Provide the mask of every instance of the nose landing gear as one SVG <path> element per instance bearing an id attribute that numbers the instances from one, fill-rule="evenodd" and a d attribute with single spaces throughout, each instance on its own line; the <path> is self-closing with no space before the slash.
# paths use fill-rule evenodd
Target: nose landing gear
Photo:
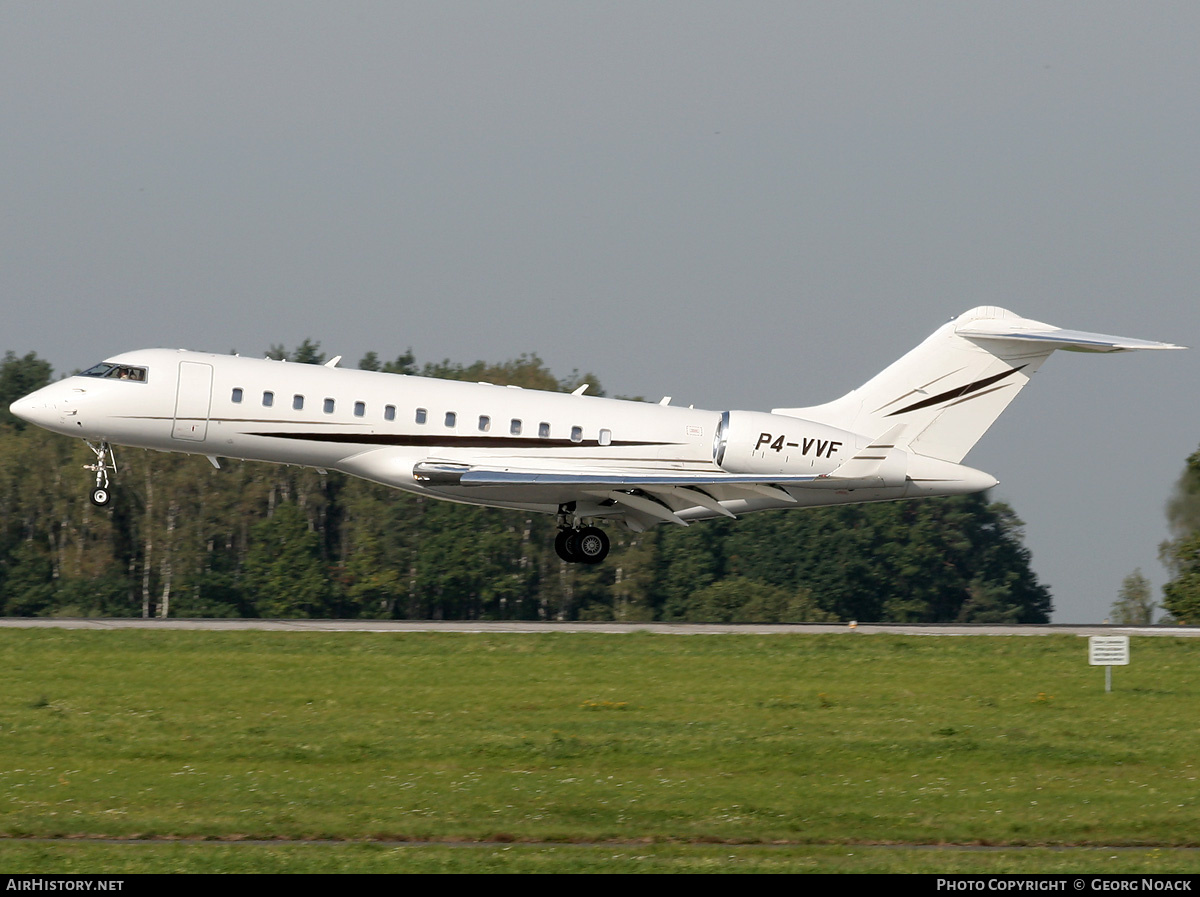
<path id="1" fill-rule="evenodd" d="M 109 471 L 115 474 L 117 470 L 114 453 L 107 442 L 102 441 L 98 444 L 94 444 L 89 441 L 87 445 L 96 454 L 96 463 L 88 465 L 84 465 L 84 469 L 95 472 L 95 485 L 90 494 L 91 503 L 98 507 L 104 507 L 111 503 L 112 494 L 109 488 Z"/>

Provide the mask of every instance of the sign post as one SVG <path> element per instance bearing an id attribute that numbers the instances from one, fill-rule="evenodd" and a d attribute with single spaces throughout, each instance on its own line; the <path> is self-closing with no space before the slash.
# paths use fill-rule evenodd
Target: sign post
<path id="1" fill-rule="evenodd" d="M 1129 636 L 1090 636 L 1089 641 L 1089 665 L 1103 665 L 1106 670 L 1105 688 L 1106 692 L 1111 692 L 1112 672 L 1112 667 L 1116 665 L 1129 665 Z"/>

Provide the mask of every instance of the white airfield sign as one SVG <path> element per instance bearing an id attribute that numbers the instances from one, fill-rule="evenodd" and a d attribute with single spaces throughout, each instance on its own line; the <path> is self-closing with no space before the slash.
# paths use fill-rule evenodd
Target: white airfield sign
<path id="1" fill-rule="evenodd" d="M 1105 692 L 1112 692 L 1112 667 L 1118 665 L 1129 665 L 1129 636 L 1089 636 L 1089 664 L 1095 666 L 1105 666 Z"/>
<path id="2" fill-rule="evenodd" d="M 1089 664 L 1106 666 L 1123 665 L 1129 665 L 1129 636 L 1090 636 L 1089 641 Z"/>

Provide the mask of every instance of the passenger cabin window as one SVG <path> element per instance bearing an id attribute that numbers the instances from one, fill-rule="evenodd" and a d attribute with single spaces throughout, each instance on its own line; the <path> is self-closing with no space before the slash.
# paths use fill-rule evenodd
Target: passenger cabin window
<path id="1" fill-rule="evenodd" d="M 262 398 L 262 405 L 265 407 L 272 407 L 274 400 L 274 393 L 271 391 L 264 391 Z"/>
<path id="2" fill-rule="evenodd" d="M 451 428 L 456 427 L 456 413 L 451 411 L 452 412 L 446 412 L 444 420 L 446 427 Z"/>
<path id="3" fill-rule="evenodd" d="M 116 379 L 137 382 L 147 382 L 147 368 L 106 362 L 102 362 L 82 372 L 79 376 L 84 376 L 111 379 Z"/>
<path id="4" fill-rule="evenodd" d="M 510 423 L 510 435 L 519 436 L 522 431 L 522 421 L 518 419 L 512 419 Z"/>
<path id="5" fill-rule="evenodd" d="M 480 415 L 478 422 L 478 429 L 482 432 L 488 432 L 490 429 L 490 417 L 485 415 Z"/>
<path id="6" fill-rule="evenodd" d="M 303 410 L 304 404 L 304 395 L 296 394 L 293 398 L 292 406 L 294 410 Z"/>
<path id="7" fill-rule="evenodd" d="M 232 388 L 231 401 L 234 403 L 241 403 L 243 399 L 243 388 Z"/>
<path id="8" fill-rule="evenodd" d="M 540 438 L 550 438 L 550 424 L 546 422 L 539 423 L 538 434 Z"/>
<path id="9" fill-rule="evenodd" d="M 325 398 L 324 403 L 323 411 L 327 414 L 332 414 L 335 409 L 335 400 L 332 398 Z"/>
<path id="10" fill-rule="evenodd" d="M 580 443 L 583 439 L 583 431 L 581 426 L 573 426 L 571 429 L 570 438 L 573 443 Z"/>
<path id="11" fill-rule="evenodd" d="M 418 424 L 425 424 L 427 419 L 427 409 L 421 408 L 417 408 L 415 416 L 415 422 Z"/>
<path id="12" fill-rule="evenodd" d="M 396 409 L 394 405 L 386 405 L 384 411 L 384 418 L 388 421 L 395 421 Z"/>
<path id="13" fill-rule="evenodd" d="M 601 429 L 599 432 L 599 445 L 603 446 L 607 446 L 611 444 L 611 430 L 607 429 Z"/>
<path id="14" fill-rule="evenodd" d="M 354 405 L 354 415 L 358 417 L 362 417 L 366 415 L 365 414 L 366 407 L 364 402 L 358 401 Z"/>

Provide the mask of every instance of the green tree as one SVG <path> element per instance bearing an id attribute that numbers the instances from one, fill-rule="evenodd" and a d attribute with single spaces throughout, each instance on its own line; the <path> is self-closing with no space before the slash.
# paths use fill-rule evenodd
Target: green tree
<path id="1" fill-rule="evenodd" d="M 1185 466 L 1168 501 L 1166 510 L 1169 528 L 1176 538 L 1183 537 L 1200 530 L 1200 448 L 1186 459 Z"/>
<path id="2" fill-rule="evenodd" d="M 320 351 L 320 343 L 307 338 L 290 354 L 289 362 L 320 365 L 326 361 L 326 354 Z"/>
<path id="3" fill-rule="evenodd" d="M 566 391 L 537 354 L 523 354 L 517 359 L 499 363 L 477 361 L 469 365 L 454 363 L 447 359 L 438 364 L 426 363 L 421 370 L 421 376 L 472 382 L 483 382 L 549 391 Z M 588 392 L 593 395 L 599 394 L 593 389 Z"/>
<path id="4" fill-rule="evenodd" d="M 695 622 L 758 623 L 836 622 L 837 618 L 819 607 L 813 599 L 810 591 L 804 588 L 794 592 L 756 580 L 738 576 L 733 576 L 714 583 L 697 592 L 689 604 L 685 619 Z"/>
<path id="5" fill-rule="evenodd" d="M 1110 616 L 1113 623 L 1120 625 L 1146 626 L 1151 624 L 1156 604 L 1151 597 L 1150 583 L 1139 568 L 1124 578 L 1118 597 L 1112 606 Z"/>
<path id="6" fill-rule="evenodd" d="M 9 407 L 14 401 L 48 384 L 52 375 L 52 368 L 49 362 L 39 358 L 31 351 L 19 358 L 11 350 L 6 352 L 0 367 L 0 425 L 10 425 L 22 430 L 26 423 L 10 413 Z"/>
<path id="7" fill-rule="evenodd" d="M 317 364 L 323 364 L 327 357 L 320 350 L 320 341 L 315 342 L 307 338 L 290 353 L 283 344 L 272 344 L 264 355 L 269 358 L 279 361 L 286 360 L 294 363 Z"/>
<path id="8" fill-rule="evenodd" d="M 683 529 L 669 524 L 654 531 L 656 551 L 652 559 L 654 580 L 651 589 L 651 602 L 658 610 L 661 619 L 669 620 L 695 619 L 691 615 L 691 607 L 696 594 L 727 575 L 727 546 L 731 528 L 728 520 L 722 519 Z"/>
<path id="9" fill-rule="evenodd" d="M 6 616 L 36 616 L 53 606 L 55 599 L 55 585 L 52 565 L 48 552 L 31 540 L 21 542 L 6 560 L 3 571 L 3 588 L 4 600 L 0 605 L 0 611 Z"/>
<path id="10" fill-rule="evenodd" d="M 968 585 L 968 597 L 960 609 L 957 621 L 963 623 L 990 624 L 1011 624 L 1020 622 L 1020 608 L 1011 603 L 1011 590 L 1006 584 L 986 581 L 976 578 Z"/>
<path id="11" fill-rule="evenodd" d="M 418 373 L 415 363 L 415 357 L 410 349 L 403 354 L 399 356 L 393 361 L 381 363 L 376 352 L 372 351 L 367 352 L 358 364 L 358 369 L 380 372 L 410 375 Z"/>
<path id="12" fill-rule="evenodd" d="M 253 525 L 243 572 L 243 589 L 251 601 L 258 616 L 293 618 L 328 616 L 331 593 L 330 583 L 326 568 L 321 559 L 320 538 L 310 527 L 304 510 L 293 502 L 283 502 L 276 506 L 271 516 Z"/>
<path id="13" fill-rule="evenodd" d="M 1180 623 L 1195 623 L 1200 620 L 1200 531 L 1164 543 L 1160 551 L 1160 556 L 1172 578 L 1163 588 L 1164 600 L 1162 604 L 1174 620 Z"/>
<path id="14" fill-rule="evenodd" d="M 761 580 L 786 588 L 808 588 L 821 608 L 842 620 L 918 622 L 949 622 L 959 619 L 964 605 L 974 600 L 966 614 L 977 615 L 998 601 L 1019 622 L 1047 622 L 1051 605 L 1049 591 L 1038 583 L 1022 540 L 1021 522 L 1006 505 L 988 502 L 982 494 L 915 501 L 845 506 L 805 511 L 771 511 L 751 516 L 731 526 L 725 550 L 728 573 Z"/>
<path id="15" fill-rule="evenodd" d="M 1167 516 L 1172 538 L 1163 542 L 1159 549 L 1159 556 L 1171 579 L 1163 588 L 1163 606 L 1176 621 L 1200 621 L 1200 449 L 1187 458 L 1184 469 L 1167 504 Z"/>

